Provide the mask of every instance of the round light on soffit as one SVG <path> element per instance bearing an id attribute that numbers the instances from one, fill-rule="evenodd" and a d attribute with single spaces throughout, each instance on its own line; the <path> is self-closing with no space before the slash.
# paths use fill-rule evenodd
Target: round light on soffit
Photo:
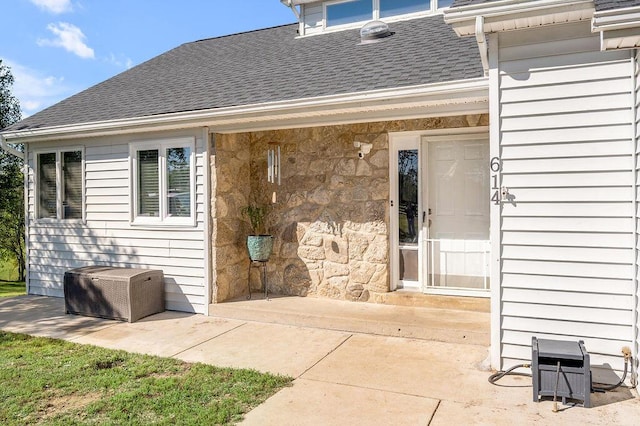
<path id="1" fill-rule="evenodd" d="M 363 26 L 360 31 L 361 40 L 361 44 L 365 44 L 374 43 L 378 42 L 387 37 L 388 37 L 394 34 L 389 30 L 389 26 L 384 22 L 378 20 L 367 23 Z"/>

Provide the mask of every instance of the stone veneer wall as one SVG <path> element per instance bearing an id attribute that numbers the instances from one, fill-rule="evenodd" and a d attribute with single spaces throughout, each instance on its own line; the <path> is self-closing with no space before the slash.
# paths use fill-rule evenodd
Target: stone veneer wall
<path id="1" fill-rule="evenodd" d="M 211 174 L 218 181 L 213 185 L 214 275 L 213 301 L 218 302 L 247 293 L 248 261 L 244 240 L 249 228 L 239 212 L 249 197 L 270 200 L 274 191 L 277 197 L 269 218 L 269 232 L 275 236 L 273 255 L 268 265 L 269 291 L 279 294 L 304 296 L 309 295 L 356 301 L 368 301 L 373 293 L 389 292 L 389 132 L 488 126 L 488 115 L 474 115 L 291 129 L 216 136 L 216 163 Z M 267 148 L 276 142 L 281 148 L 282 182 L 280 186 L 267 183 Z M 356 140 L 374 144 L 371 152 L 362 160 L 352 142 Z M 259 268 L 252 268 L 251 278 L 252 288 L 260 288 Z"/>
<path id="2" fill-rule="evenodd" d="M 242 207 L 247 204 L 250 193 L 250 164 L 251 156 L 250 134 L 232 134 L 230 135 L 216 135 L 215 146 L 211 151 L 211 230 L 213 243 L 211 248 L 212 264 L 212 303 L 218 303 L 247 293 L 248 267 L 248 258 L 245 244 L 248 227 L 240 212 Z"/>

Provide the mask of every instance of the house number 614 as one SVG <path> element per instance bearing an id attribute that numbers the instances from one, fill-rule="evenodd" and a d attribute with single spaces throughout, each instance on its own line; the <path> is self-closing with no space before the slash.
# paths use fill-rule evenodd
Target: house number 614
<path id="1" fill-rule="evenodd" d="M 500 173 L 502 169 L 501 162 L 499 157 L 493 157 L 490 162 L 490 169 L 492 173 L 491 177 L 492 183 L 492 194 L 491 199 L 496 205 L 500 205 L 501 198 L 498 174 Z"/>

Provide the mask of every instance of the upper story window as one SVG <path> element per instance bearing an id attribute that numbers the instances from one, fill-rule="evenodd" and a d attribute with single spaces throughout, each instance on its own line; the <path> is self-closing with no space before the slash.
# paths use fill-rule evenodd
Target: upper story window
<path id="1" fill-rule="evenodd" d="M 425 13 L 434 11 L 440 8 L 449 7 L 453 2 L 453 0 L 339 0 L 325 3 L 325 19 L 326 27 L 331 27 L 364 22 L 373 20 L 417 13 Z"/>
<path id="2" fill-rule="evenodd" d="M 373 15 L 373 5 L 372 0 L 351 0 L 342 2 L 330 4 L 326 5 L 326 16 L 327 26 L 334 26 L 370 20 Z"/>
<path id="3" fill-rule="evenodd" d="M 147 142 L 139 142 L 130 144 L 130 150 L 132 170 L 132 218 L 134 224 L 177 225 L 195 225 L 195 142 L 193 137 Z"/>
<path id="4" fill-rule="evenodd" d="M 380 18 L 419 12 L 425 11 L 430 9 L 430 0 L 379 0 L 380 5 L 379 8 Z"/>
<path id="5" fill-rule="evenodd" d="M 83 149 L 62 149 L 53 151 L 36 153 L 36 191 L 37 195 L 36 210 L 36 218 L 41 219 L 83 220 Z"/>

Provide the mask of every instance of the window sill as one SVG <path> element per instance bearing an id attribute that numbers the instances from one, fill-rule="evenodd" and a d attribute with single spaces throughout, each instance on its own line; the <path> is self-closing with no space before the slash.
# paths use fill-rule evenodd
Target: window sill
<path id="1" fill-rule="evenodd" d="M 136 219 L 130 222 L 131 227 L 142 228 L 160 229 L 165 228 L 196 228 L 197 224 L 195 218 L 186 218 L 186 220 L 174 221 L 176 220 L 167 220 L 163 221 L 157 220 L 149 220 L 136 218 Z"/>
<path id="2" fill-rule="evenodd" d="M 54 224 L 81 225 L 85 225 L 87 220 L 81 219 L 68 219 L 48 218 L 35 218 L 33 223 L 40 224 Z"/>

